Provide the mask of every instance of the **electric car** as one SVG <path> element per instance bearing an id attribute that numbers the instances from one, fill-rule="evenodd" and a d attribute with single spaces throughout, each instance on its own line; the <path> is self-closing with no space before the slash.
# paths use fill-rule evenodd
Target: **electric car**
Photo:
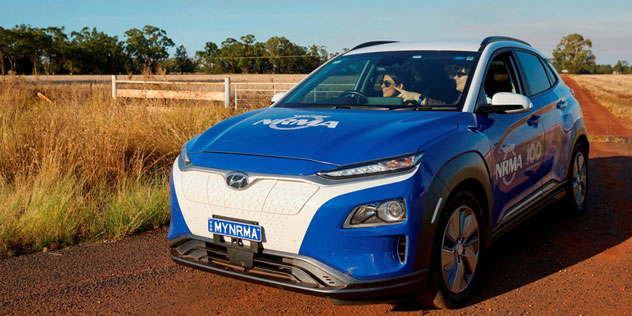
<path id="1" fill-rule="evenodd" d="M 171 258 L 177 263 L 225 276 L 326 297 L 337 303 L 416 300 L 429 305 L 449 307 L 467 300 L 480 277 L 481 262 L 487 246 L 518 223 L 551 203 L 563 203 L 571 212 L 583 211 L 587 195 L 588 138 L 580 106 L 547 58 L 524 41 L 495 35 L 476 42 L 369 42 L 360 45 L 320 66 L 288 92 L 276 95 L 272 106 L 225 119 L 187 142 L 174 163 L 170 179 L 171 222 L 168 234 Z"/>

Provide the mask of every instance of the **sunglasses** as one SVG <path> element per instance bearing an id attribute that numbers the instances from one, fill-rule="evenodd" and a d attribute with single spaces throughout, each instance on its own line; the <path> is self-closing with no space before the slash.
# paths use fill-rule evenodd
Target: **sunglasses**
<path id="1" fill-rule="evenodd" d="M 382 80 L 380 83 L 380 85 L 384 85 L 384 87 L 389 88 L 393 83 L 392 81 L 388 80 Z"/>
<path id="2" fill-rule="evenodd" d="M 455 73 L 454 73 L 453 77 L 459 77 L 466 76 L 467 74 L 467 73 L 463 71 L 459 71 Z"/>

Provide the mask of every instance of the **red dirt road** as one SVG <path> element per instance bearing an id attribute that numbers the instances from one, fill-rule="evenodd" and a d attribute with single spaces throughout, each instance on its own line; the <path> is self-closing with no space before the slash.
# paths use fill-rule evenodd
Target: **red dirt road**
<path id="1" fill-rule="evenodd" d="M 588 92 L 580 88 L 580 87 L 574 80 L 567 76 L 563 76 L 564 81 L 575 93 L 575 97 L 579 100 L 584 114 L 584 118 L 590 135 L 595 136 L 632 136 L 632 127 L 626 124 L 622 121 L 618 119 L 592 98 Z"/>
<path id="2" fill-rule="evenodd" d="M 632 144 L 593 143 L 591 147 L 587 213 L 571 219 L 555 208 L 545 209 L 503 238 L 488 250 L 480 287 L 470 304 L 456 310 L 425 310 L 418 305 L 395 306 L 384 304 L 364 306 L 335 306 L 325 299 L 234 280 L 175 265 L 169 260 L 165 229 L 137 235 L 118 242 L 89 244 L 46 253 L 38 253 L 0 260 L 0 315 L 258 315 L 422 315 L 632 315 L 632 179 Z M 588 99 L 581 89 L 564 78 L 575 91 L 583 107 L 589 131 L 598 135 L 632 136 L 628 131 L 614 124 L 624 124 L 612 118 L 597 103 Z"/>

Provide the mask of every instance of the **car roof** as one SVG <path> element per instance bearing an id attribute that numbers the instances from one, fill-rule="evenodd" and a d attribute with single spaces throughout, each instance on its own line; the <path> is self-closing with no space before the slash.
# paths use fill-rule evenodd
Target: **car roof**
<path id="1" fill-rule="evenodd" d="M 360 48 L 349 51 L 344 55 L 353 55 L 357 54 L 378 52 L 397 51 L 421 51 L 425 50 L 438 51 L 467 51 L 474 52 L 478 51 L 481 46 L 481 41 L 415 41 L 413 42 L 394 42 L 374 45 Z"/>

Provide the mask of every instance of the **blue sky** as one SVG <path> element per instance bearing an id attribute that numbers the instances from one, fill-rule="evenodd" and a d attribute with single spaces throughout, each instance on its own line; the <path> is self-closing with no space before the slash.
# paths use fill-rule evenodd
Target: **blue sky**
<path id="1" fill-rule="evenodd" d="M 572 33 L 579 33 L 592 40 L 597 62 L 614 64 L 619 59 L 632 62 L 632 0 L 572 1 L 535 0 L 527 1 L 468 1 L 456 0 L 439 2 L 435 0 L 334 1 L 330 0 L 308 1 L 203 1 L 199 0 L 151 1 L 118 0 L 102 1 L 75 0 L 17 1 L 0 0 L 0 26 L 10 28 L 17 24 L 29 24 L 35 27 L 64 26 L 67 33 L 89 26 L 124 40 L 124 32 L 131 28 L 141 28 L 147 24 L 163 28 L 177 45 L 183 44 L 191 56 L 209 40 L 218 44 L 228 37 L 238 38 L 246 34 L 254 34 L 259 42 L 274 36 L 283 36 L 300 45 L 325 45 L 329 52 L 341 51 L 345 47 L 349 48 L 361 42 L 373 40 L 438 40 L 481 39 L 488 35 L 504 35 L 522 38 L 549 57 L 562 36 Z"/>

